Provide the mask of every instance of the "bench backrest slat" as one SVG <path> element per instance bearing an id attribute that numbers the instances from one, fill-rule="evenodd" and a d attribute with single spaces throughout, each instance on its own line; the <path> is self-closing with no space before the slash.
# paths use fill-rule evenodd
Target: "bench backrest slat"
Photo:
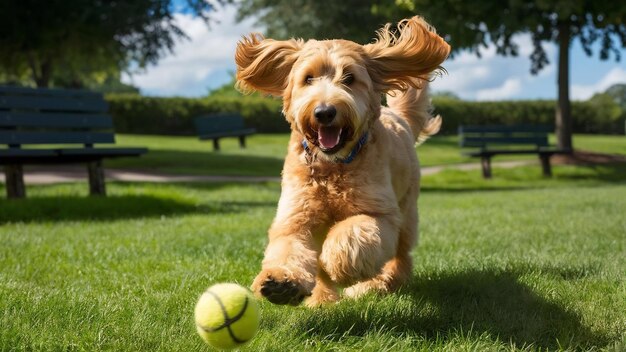
<path id="1" fill-rule="evenodd" d="M 18 131 L 4 131 L 0 130 L 0 144 L 8 144 L 12 145 L 21 144 L 84 144 L 107 143 L 114 143 L 115 139 L 113 133 L 101 132 L 44 132 L 30 131 L 26 132 Z"/>
<path id="2" fill-rule="evenodd" d="M 0 128 L 31 127 L 80 128 L 107 129 L 113 128 L 113 122 L 111 116 L 102 114 L 79 114 L 57 113 L 43 113 L 37 112 L 33 113 L 15 112 L 0 112 Z"/>
<path id="3" fill-rule="evenodd" d="M 8 86 L 0 86 L 0 95 L 29 95 L 38 96 L 61 97 L 70 98 L 68 97 L 79 98 L 101 98 L 102 94 L 97 92 L 82 90 L 59 89 L 41 88 L 32 88 Z"/>
<path id="4" fill-rule="evenodd" d="M 43 89 L 38 89 L 4 86 L 0 86 L 0 143 L 19 148 L 22 144 L 79 144 L 92 145 L 98 143 L 114 143 L 113 122 L 111 116 L 107 115 L 108 105 L 100 93 L 81 90 Z"/>
<path id="5" fill-rule="evenodd" d="M 244 129 L 244 125 L 243 118 L 237 114 L 228 114 L 224 113 L 222 114 L 213 114 L 200 116 L 195 119 L 195 123 L 198 134 L 204 134 Z"/>
<path id="6" fill-rule="evenodd" d="M 481 147 L 489 145 L 527 145 L 544 146 L 548 146 L 548 140 L 547 136 L 543 137 L 525 137 L 521 136 L 511 137 L 487 137 L 489 136 L 481 137 L 474 137 L 466 136 L 463 140 L 463 147 Z"/>
<path id="7" fill-rule="evenodd" d="M 532 145 L 536 147 L 544 147 L 549 145 L 548 134 L 553 131 L 550 127 L 541 125 L 510 125 L 506 126 L 488 125 L 483 126 L 459 126 L 460 146 L 466 148 L 485 148 L 489 145 Z"/>
<path id="8" fill-rule="evenodd" d="M 108 107 L 107 103 L 101 98 L 85 98 L 81 99 L 60 97 L 46 97 L 24 96 L 4 96 L 0 95 L 0 110 L 37 110 L 54 111 L 77 112 L 103 112 L 107 111 Z"/>
<path id="9" fill-rule="evenodd" d="M 460 133 L 505 133 L 509 132 L 516 133 L 536 133 L 540 134 L 553 132 L 553 129 L 551 127 L 544 125 L 462 125 L 458 127 Z"/>

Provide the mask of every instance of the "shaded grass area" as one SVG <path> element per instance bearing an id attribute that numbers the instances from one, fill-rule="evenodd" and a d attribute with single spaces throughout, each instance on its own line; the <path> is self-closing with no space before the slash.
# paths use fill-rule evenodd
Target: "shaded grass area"
<path id="1" fill-rule="evenodd" d="M 579 315 L 548 299 L 525 283 L 522 276 L 527 274 L 527 270 L 512 267 L 501 270 L 475 268 L 461 272 L 438 273 L 435 279 L 430 272 L 415 276 L 412 283 L 404 288 L 394 297 L 370 297 L 370 304 L 340 304 L 340 308 L 316 312 L 300 322 L 294 322 L 295 326 L 303 331 L 307 326 L 312 336 L 340 343 L 348 337 L 367 337 L 374 332 L 395 337 L 412 336 L 416 340 L 403 342 L 405 349 L 416 348 L 426 350 L 445 348 L 458 348 L 460 344 L 480 346 L 491 348 L 505 348 L 509 346 L 518 348 L 557 349 L 560 345 L 565 348 L 589 348 L 609 345 L 614 337 L 591 329 L 583 324 Z M 519 276 L 513 271 L 520 270 Z"/>
<path id="2" fill-rule="evenodd" d="M 52 186 L 29 186 L 29 199 L 11 201 L 4 199 L 0 200 L 1 211 L 0 216 L 0 224 L 19 223 L 78 222 L 76 221 L 101 222 L 141 218 L 148 219 L 153 218 L 172 217 L 197 214 L 227 214 L 258 206 L 275 206 L 275 201 L 263 200 L 237 199 L 237 194 L 241 193 L 237 184 L 218 183 L 178 184 L 178 185 L 119 183 L 109 182 L 114 191 L 106 197 L 89 197 L 85 186 L 81 184 L 63 184 Z M 206 199 L 197 199 L 192 196 L 199 193 L 212 195 Z M 278 185 L 268 184 L 261 189 L 265 190 L 276 189 Z M 114 190 L 122 188 L 121 193 Z M 225 195 L 230 197 L 219 199 Z"/>
<path id="3" fill-rule="evenodd" d="M 626 174 L 622 166 L 595 168 L 556 166 L 554 179 L 541 179 L 539 167 L 495 170 L 496 179 L 489 183 L 481 180 L 479 172 L 450 170 L 424 178 L 421 200 L 421 241 L 413 253 L 415 265 L 412 281 L 398 293 L 383 297 L 371 296 L 314 310 L 299 307 L 283 307 L 261 302 L 262 321 L 259 333 L 244 350 L 255 351 L 339 351 L 526 350 L 623 350 L 626 346 L 626 302 L 623 298 L 626 291 Z M 109 183 L 110 198 L 88 198 L 83 183 L 49 186 L 30 186 L 28 200 L 0 202 L 0 350 L 209 350 L 195 333 L 192 309 L 203 289 L 215 282 L 236 282 L 248 286 L 260 267 L 268 227 L 272 219 L 281 188 L 275 183 L 247 185 L 223 184 L 173 184 Z"/>

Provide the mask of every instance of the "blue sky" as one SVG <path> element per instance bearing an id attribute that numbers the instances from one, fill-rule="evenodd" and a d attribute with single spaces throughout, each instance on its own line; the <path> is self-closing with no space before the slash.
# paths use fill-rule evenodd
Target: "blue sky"
<path id="1" fill-rule="evenodd" d="M 253 21 L 234 22 L 235 8 L 227 7 L 214 13 L 213 17 L 219 21 L 209 28 L 199 19 L 184 13 L 176 13 L 176 21 L 191 39 L 178 42 L 173 53 L 163 58 L 159 63 L 131 76 L 125 75 L 122 79 L 139 87 L 143 94 L 161 96 L 181 96 L 194 97 L 205 96 L 210 90 L 229 82 L 235 69 L 234 60 L 235 45 L 241 36 L 262 29 L 254 27 Z M 515 38 L 520 46 L 520 55 L 516 57 L 502 57 L 495 54 L 495 48 L 484 49 L 482 59 L 464 51 L 443 64 L 449 74 L 432 83 L 433 91 L 451 91 L 464 99 L 473 100 L 534 99 L 552 99 L 556 97 L 556 68 L 557 50 L 553 44 L 545 44 L 551 64 L 536 76 L 530 75 L 530 61 L 528 57 L 532 49 L 529 35 L 521 35 Z M 622 50 L 622 62 L 617 62 L 613 59 L 606 61 L 599 60 L 596 47 L 592 57 L 587 57 L 576 40 L 571 48 L 570 78 L 572 99 L 584 100 L 616 83 L 626 83 L 626 50 Z"/>

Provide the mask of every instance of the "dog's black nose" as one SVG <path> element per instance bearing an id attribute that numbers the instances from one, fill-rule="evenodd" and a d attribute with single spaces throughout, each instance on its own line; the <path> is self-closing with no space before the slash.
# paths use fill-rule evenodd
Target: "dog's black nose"
<path id="1" fill-rule="evenodd" d="M 332 122 L 336 115 L 336 108 L 332 105 L 321 104 L 314 109 L 314 115 L 316 119 L 316 120 L 322 124 L 328 124 Z"/>

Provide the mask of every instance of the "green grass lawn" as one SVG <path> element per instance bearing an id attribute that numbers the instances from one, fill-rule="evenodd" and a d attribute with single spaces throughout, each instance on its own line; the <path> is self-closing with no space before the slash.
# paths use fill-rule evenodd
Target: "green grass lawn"
<path id="1" fill-rule="evenodd" d="M 289 135 L 285 134 L 258 134 L 247 138 L 247 149 L 240 149 L 236 138 L 225 138 L 220 141 L 222 151 L 214 152 L 211 141 L 201 141 L 193 137 L 145 136 L 137 135 L 118 135 L 117 144 L 124 146 L 144 146 L 150 149 L 149 153 L 139 158 L 129 158 L 105 161 L 106 165 L 113 168 L 150 170 L 169 173 L 188 174 L 264 176 L 279 176 L 287 150 Z M 432 165 L 451 164 L 476 161 L 461 155 L 458 145 L 457 137 L 444 136 L 431 138 L 427 143 L 419 147 L 418 152 L 423 165 Z"/>
<path id="2" fill-rule="evenodd" d="M 221 141 L 222 151 L 214 153 L 211 141 L 201 141 L 193 137 L 180 137 L 121 135 L 117 137 L 119 146 L 144 146 L 150 148 L 149 153 L 139 158 L 128 158 L 104 161 L 107 167 L 181 174 L 212 175 L 279 176 L 287 149 L 288 135 L 271 135 L 257 134 L 247 139 L 248 149 L 239 149 L 237 138 L 226 138 Z M 474 162 L 478 162 L 478 159 L 461 156 L 457 136 L 435 136 L 417 149 L 423 166 L 443 165 Z M 577 135 L 574 140 L 577 148 L 606 153 L 614 153 L 626 155 L 626 136 Z M 522 156 L 497 156 L 493 161 L 528 159 L 538 159 L 532 155 Z"/>
<path id="3" fill-rule="evenodd" d="M 425 178 L 421 199 L 421 240 L 414 252 L 415 269 L 411 282 L 398 293 L 384 297 L 371 296 L 313 310 L 302 307 L 283 307 L 261 302 L 261 329 L 244 351 L 287 351 L 578 350 L 626 350 L 626 167 L 617 165 L 599 167 L 556 166 L 554 179 L 542 179 L 537 168 L 496 169 L 494 182 L 481 180 L 479 173 L 449 170 Z M 172 184 L 110 183 L 108 198 L 88 198 L 85 183 L 29 187 L 29 200 L 0 202 L 0 350 L 32 350 L 197 351 L 210 350 L 195 333 L 192 308 L 205 287 L 217 282 L 236 282 L 248 286 L 260 267 L 268 227 L 272 219 L 280 191 L 279 184 Z"/>
<path id="4" fill-rule="evenodd" d="M 176 174 L 207 175 L 279 176 L 287 150 L 288 135 L 270 135 L 258 134 L 247 138 L 247 149 L 240 149 L 237 138 L 225 138 L 220 141 L 221 151 L 217 152 L 213 151 L 212 141 L 201 141 L 194 137 L 123 135 L 117 136 L 117 144 L 121 146 L 141 146 L 150 148 L 148 153 L 138 158 L 109 159 L 105 161 L 106 167 L 135 170 L 153 171 Z"/>
<path id="5" fill-rule="evenodd" d="M 622 135 L 615 135 L 611 136 L 603 135 L 576 135 L 574 138 L 575 147 L 585 150 L 589 150 L 597 152 L 613 154 L 619 154 L 626 155 L 626 136 Z"/>

